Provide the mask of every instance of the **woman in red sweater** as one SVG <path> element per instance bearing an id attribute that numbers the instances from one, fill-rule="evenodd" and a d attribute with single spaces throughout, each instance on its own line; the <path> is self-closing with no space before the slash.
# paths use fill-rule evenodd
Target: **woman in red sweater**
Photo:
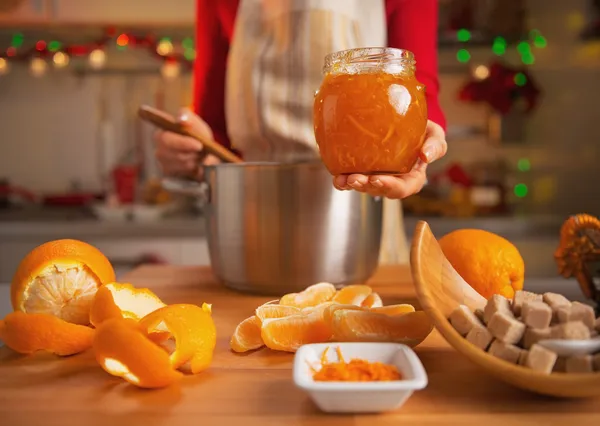
<path id="1" fill-rule="evenodd" d="M 341 190 L 354 190 L 386 197 L 388 201 L 402 199 L 421 190 L 426 181 L 426 166 L 446 153 L 445 120 L 438 101 L 437 57 L 437 0 L 197 0 L 196 57 L 194 73 L 195 111 L 183 110 L 179 118 L 185 124 L 228 147 L 239 150 L 247 161 L 293 161 L 318 157 L 312 122 L 313 96 L 321 82 L 324 57 L 330 53 L 351 48 L 385 46 L 402 48 L 413 52 L 417 63 L 416 78 L 425 85 L 429 118 L 426 137 L 420 161 L 410 173 L 400 176 L 373 176 L 355 175 L 334 177 L 334 186 Z M 201 178 L 201 168 L 196 162 L 202 146 L 197 140 L 162 131 L 158 136 L 157 157 L 165 173 Z M 203 164 L 214 164 L 219 160 L 207 155 Z M 402 216 L 398 201 L 396 211 L 387 216 Z M 391 228 L 401 228 L 398 223 Z"/>

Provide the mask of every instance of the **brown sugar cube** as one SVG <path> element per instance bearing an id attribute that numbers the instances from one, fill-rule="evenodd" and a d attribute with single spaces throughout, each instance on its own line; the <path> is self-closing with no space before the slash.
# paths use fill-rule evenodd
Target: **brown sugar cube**
<path id="1" fill-rule="evenodd" d="M 510 306 L 510 302 L 503 296 L 496 294 L 494 294 L 488 301 L 484 309 L 484 321 L 487 325 L 494 314 L 499 311 L 504 312 L 511 316 L 512 316 L 512 311 Z"/>
<path id="2" fill-rule="evenodd" d="M 543 302 L 542 295 L 522 290 L 517 290 L 513 298 L 512 307 L 513 312 L 516 317 L 520 316 L 522 308 L 524 302 L 529 301 L 536 301 Z"/>
<path id="3" fill-rule="evenodd" d="M 481 322 L 476 316 L 466 305 L 461 305 L 453 311 L 449 318 L 449 320 L 452 325 L 462 336 L 466 336 L 471 330 L 475 326 L 484 326 Z"/>
<path id="4" fill-rule="evenodd" d="M 591 355 L 583 355 L 581 356 L 573 356 L 566 359 L 566 373 L 589 373 L 593 372 L 593 360 Z"/>
<path id="5" fill-rule="evenodd" d="M 551 327 L 550 337 L 553 339 L 576 340 L 585 340 L 590 338 L 590 331 L 588 327 L 584 323 L 580 321 L 572 321 L 556 325 Z"/>
<path id="6" fill-rule="evenodd" d="M 522 321 L 528 326 L 535 329 L 543 329 L 549 327 L 552 319 L 552 309 L 546 303 L 538 301 L 524 301 L 522 308 Z"/>
<path id="7" fill-rule="evenodd" d="M 520 341 L 525 331 L 526 325 L 514 318 L 510 312 L 510 314 L 503 311 L 501 312 L 496 312 L 491 318 L 488 324 L 488 328 L 491 334 L 497 339 L 510 344 L 515 344 Z"/>
<path id="8" fill-rule="evenodd" d="M 557 312 L 560 307 L 568 307 L 572 303 L 568 299 L 561 295 L 556 293 L 543 293 L 543 301 L 548 304 L 551 308 L 553 312 L 553 320 L 556 321 L 558 320 L 557 316 Z"/>
<path id="9" fill-rule="evenodd" d="M 574 302 L 569 306 L 562 306 L 557 309 L 557 318 L 560 323 L 564 323 L 572 321 L 582 321 L 590 330 L 594 330 L 596 321 L 593 307 L 579 302 Z"/>
<path id="10" fill-rule="evenodd" d="M 469 332 L 466 337 L 467 341 L 468 341 L 484 351 L 486 351 L 494 338 L 486 327 L 482 325 L 475 325 Z"/>
<path id="11" fill-rule="evenodd" d="M 562 372 L 562 373 L 566 372 L 566 360 L 567 358 L 559 356 L 557 359 L 553 369 L 553 372 Z"/>
<path id="12" fill-rule="evenodd" d="M 476 309 L 475 312 L 476 317 L 483 323 L 484 323 L 484 313 L 483 309 Z"/>
<path id="13" fill-rule="evenodd" d="M 525 366 L 526 365 L 526 361 L 529 351 L 525 350 L 521 350 L 517 363 L 519 365 Z"/>
<path id="14" fill-rule="evenodd" d="M 543 329 L 539 329 L 527 328 L 524 333 L 521 343 L 522 347 L 526 349 L 530 349 L 533 344 L 535 344 L 541 340 L 545 339 L 549 339 L 551 335 L 551 329 L 549 328 Z"/>
<path id="15" fill-rule="evenodd" d="M 593 355 L 593 364 L 594 370 L 600 372 L 600 353 L 596 353 L 598 354 Z"/>
<path id="16" fill-rule="evenodd" d="M 519 357 L 522 350 L 515 345 L 506 343 L 498 340 L 494 340 L 488 349 L 488 353 L 496 357 L 515 364 L 518 362 Z"/>
<path id="17" fill-rule="evenodd" d="M 545 348 L 538 344 L 534 344 L 529 351 L 526 361 L 526 366 L 536 371 L 546 374 L 550 374 L 553 369 L 557 359 L 557 354 Z"/>

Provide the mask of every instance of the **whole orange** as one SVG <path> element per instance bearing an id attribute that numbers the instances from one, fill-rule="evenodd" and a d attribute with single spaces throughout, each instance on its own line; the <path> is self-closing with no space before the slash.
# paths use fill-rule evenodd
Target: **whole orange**
<path id="1" fill-rule="evenodd" d="M 498 235 L 484 230 L 474 229 L 463 229 L 449 232 L 438 241 L 445 256 L 462 278 L 483 296 L 489 299 L 494 294 L 499 294 L 511 299 L 514 295 L 515 291 L 523 288 L 524 274 L 525 267 L 523 258 L 517 248 L 506 239 Z"/>
<path id="2" fill-rule="evenodd" d="M 19 265 L 11 283 L 11 300 L 14 310 L 29 313 L 41 313 L 53 315 L 66 321 L 77 324 L 89 325 L 89 318 L 90 306 L 99 286 L 115 280 L 115 272 L 110 262 L 101 251 L 89 244 L 78 240 L 62 239 L 45 243 L 35 248 L 25 256 Z"/>

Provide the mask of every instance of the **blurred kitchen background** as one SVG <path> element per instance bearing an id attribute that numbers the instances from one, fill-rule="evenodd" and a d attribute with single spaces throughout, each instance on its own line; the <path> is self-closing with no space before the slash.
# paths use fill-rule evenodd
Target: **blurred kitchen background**
<path id="1" fill-rule="evenodd" d="M 188 265 L 209 264 L 201 209 L 194 201 L 165 193 L 159 186 L 160 171 L 154 161 L 153 128 L 137 119 L 136 108 L 145 103 L 175 114 L 180 106 L 191 105 L 191 64 L 194 57 L 194 0 L 0 0 L 0 284 L 9 282 L 20 259 L 35 246 L 56 238 L 78 238 L 93 244 L 107 254 L 121 274 L 142 263 L 159 262 Z M 600 93 L 600 2 L 591 0 L 440 0 L 439 58 L 442 104 L 448 118 L 449 155 L 430 169 L 430 183 L 423 193 L 404 202 L 408 238 L 419 218 L 427 219 L 438 236 L 457 228 L 478 227 L 502 234 L 518 245 L 525 259 L 527 277 L 558 277 L 553 257 L 560 226 L 570 213 L 600 213 L 598 154 L 600 137 L 598 101 Z"/>

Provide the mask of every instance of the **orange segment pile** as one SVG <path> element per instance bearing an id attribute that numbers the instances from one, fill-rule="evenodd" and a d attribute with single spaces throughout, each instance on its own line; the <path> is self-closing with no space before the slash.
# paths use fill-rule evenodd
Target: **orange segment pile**
<path id="1" fill-rule="evenodd" d="M 157 388 L 167 386 L 179 380 L 184 375 L 172 368 L 170 358 L 168 353 L 149 339 L 137 322 L 131 319 L 117 318 L 111 318 L 100 325 L 96 331 L 93 344 L 96 360 L 105 371 L 114 376 L 122 378 L 130 383 L 143 388 Z"/>
<path id="2" fill-rule="evenodd" d="M 147 288 L 135 288 L 132 284 L 114 282 L 115 274 L 110 262 L 100 251 L 86 243 L 74 240 L 58 240 L 46 243 L 32 250 L 20 264 L 11 285 L 11 295 L 14 311 L 0 321 L 0 338 L 8 347 L 21 354 L 31 354 L 41 350 L 62 356 L 73 355 L 93 347 L 96 359 L 104 370 L 139 387 L 154 388 L 166 386 L 180 379 L 182 374 L 178 369 L 188 363 L 192 373 L 202 372 L 210 365 L 216 343 L 216 329 L 212 318 L 210 305 L 166 305 Z M 171 341 L 175 340 L 175 347 L 170 355 L 164 346 Z"/>
<path id="3" fill-rule="evenodd" d="M 304 344 L 334 341 L 382 341 L 401 342 L 414 347 L 427 337 L 432 329 L 432 324 L 422 310 L 417 313 L 412 305 L 404 304 L 383 306 L 381 297 L 366 285 L 350 285 L 338 291 L 329 283 L 319 283 L 309 287 L 302 292 L 289 294 L 282 297 L 278 304 L 271 302 L 258 307 L 254 315 L 245 319 L 236 328 L 229 343 L 233 352 L 245 352 L 258 349 L 265 346 L 273 350 L 294 352 Z"/>
<path id="4" fill-rule="evenodd" d="M 57 317 L 47 314 L 31 314 L 15 311 L 7 315 L 4 320 L 0 320 L 0 339 L 9 347 L 20 354 L 30 354 L 40 351 L 47 351 L 57 355 L 66 356 L 81 352 L 91 347 L 94 334 L 94 330 L 86 326 L 69 323 Z"/>
<path id="5" fill-rule="evenodd" d="M 137 289 L 128 283 L 109 283 L 99 288 L 94 299 L 90 309 L 90 323 L 97 327 L 104 321 L 108 319 L 117 317 L 130 318 L 137 320 L 156 310 L 166 305 L 152 292 L 145 288 Z"/>
<path id="6" fill-rule="evenodd" d="M 163 307 L 149 314 L 140 320 L 140 325 L 146 333 L 158 332 L 160 326 L 164 326 L 172 335 L 175 341 L 175 350 L 170 356 L 171 365 L 177 369 L 189 362 L 192 373 L 196 374 L 206 369 L 211 363 L 216 343 L 216 329 L 211 314 L 211 305 L 205 304 L 201 307 L 189 304 L 176 304 Z"/>
<path id="7" fill-rule="evenodd" d="M 84 242 L 76 240 L 64 239 L 45 243 L 32 250 L 20 263 L 11 283 L 11 302 L 14 310 L 29 313 L 43 313 L 53 315 L 66 321 L 77 324 L 89 325 L 89 309 L 97 290 L 99 286 L 115 280 L 114 270 L 108 259 L 96 248 Z"/>

